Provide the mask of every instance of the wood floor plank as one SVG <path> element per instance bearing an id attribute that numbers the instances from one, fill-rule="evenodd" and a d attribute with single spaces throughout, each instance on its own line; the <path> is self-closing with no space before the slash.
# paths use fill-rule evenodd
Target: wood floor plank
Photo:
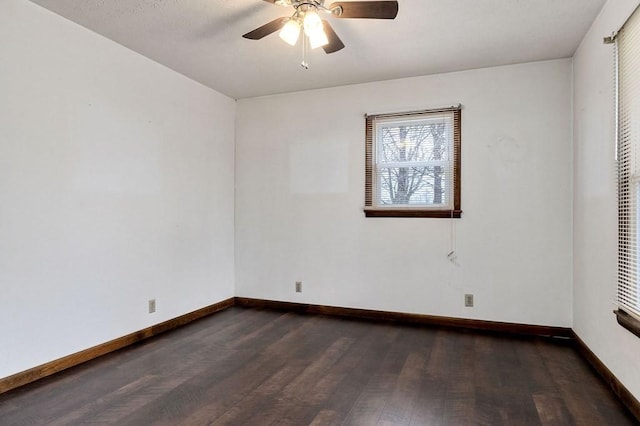
<path id="1" fill-rule="evenodd" d="M 384 360 L 383 354 L 392 343 L 396 334 L 390 333 L 386 326 L 378 327 L 372 327 L 367 323 L 354 321 L 348 324 L 348 334 L 357 339 L 357 344 L 351 346 L 349 350 L 335 365 L 333 370 L 323 379 L 319 393 L 315 397 L 313 401 L 318 407 L 316 411 L 327 410 L 339 413 L 340 424 L 345 419 L 369 381 L 373 372 L 379 370 Z M 343 325 L 337 328 L 343 329 Z"/>
<path id="2" fill-rule="evenodd" d="M 79 421 L 89 415 L 95 419 L 99 416 L 95 415 L 101 410 L 101 407 L 120 409 L 119 401 L 123 399 L 134 398 L 145 392 L 145 388 L 154 380 L 154 376 L 147 375 L 140 378 L 115 391 L 98 398 L 88 404 L 79 407 L 71 411 L 66 414 L 55 419 L 50 424 L 51 426 L 68 425 Z M 108 417 L 107 420 L 113 420 Z"/>
<path id="3" fill-rule="evenodd" d="M 534 403 L 536 407 L 540 421 L 543 426 L 550 426 L 562 424 L 571 424 L 572 422 L 564 402 L 559 395 L 535 394 L 533 396 Z"/>
<path id="4" fill-rule="evenodd" d="M 381 415 L 380 422 L 388 424 L 409 424 L 412 417 L 415 405 L 419 403 L 418 398 L 418 393 L 424 374 L 426 362 L 426 357 L 424 353 L 416 352 L 409 352 L 404 365 L 402 369 L 399 373 L 395 384 L 395 388 Z"/>
<path id="5" fill-rule="evenodd" d="M 355 425 L 372 425 L 377 424 L 395 386 L 397 378 L 394 374 L 386 373 L 384 374 L 374 374 L 371 378 L 368 383 L 351 409 L 345 421 L 346 424 Z"/>
<path id="6" fill-rule="evenodd" d="M 539 347 L 542 359 L 552 378 L 575 424 L 588 425 L 594 425 L 611 424 L 611 415 L 618 409 L 612 409 L 618 402 L 606 397 L 611 392 L 601 380 L 585 382 L 581 379 L 593 372 L 582 359 L 574 348 L 555 346 L 551 347 Z"/>
<path id="7" fill-rule="evenodd" d="M 518 353 L 515 349 L 519 346 L 513 344 L 514 339 L 510 338 L 492 336 L 489 340 L 487 336 L 478 335 L 476 339 L 476 347 L 480 348 L 483 342 L 487 342 L 487 350 L 478 350 L 476 356 L 476 365 L 483 368 L 476 368 L 476 414 L 483 424 L 507 423 L 511 424 L 538 425 L 540 422 L 530 388 L 531 379 L 529 375 L 530 369 L 535 368 L 535 362 L 529 367 L 523 364 Z M 503 398 L 505 394 L 511 395 L 508 399 Z"/>
<path id="8" fill-rule="evenodd" d="M 422 380 L 418 396 L 419 404 L 415 407 L 409 424 L 413 426 L 428 425 L 444 425 L 445 395 L 444 391 L 446 384 L 446 380 L 431 377 L 427 377 Z"/>
<path id="9" fill-rule="evenodd" d="M 428 359 L 425 368 L 425 374 L 421 382 L 418 399 L 421 403 L 415 407 L 413 413 L 410 425 L 440 425 L 444 424 L 444 420 L 446 399 L 446 391 L 449 381 L 448 372 L 455 369 L 455 350 L 455 341 L 452 334 L 446 330 L 433 330 L 433 339 L 428 350 Z"/>
<path id="10" fill-rule="evenodd" d="M 225 412 L 211 423 L 213 425 L 224 425 L 251 424 L 252 417 L 257 417 L 254 423 L 268 424 L 264 416 L 265 411 L 274 406 L 278 401 L 282 401 L 281 392 L 284 387 L 298 376 L 303 367 L 299 365 L 285 367 L 248 393 L 248 395 L 231 408 Z"/>
<path id="11" fill-rule="evenodd" d="M 338 420 L 340 416 L 338 412 L 330 410 L 325 410 L 323 409 L 317 414 L 311 422 L 309 426 L 327 426 L 338 425 L 340 424 L 339 420 Z"/>
<path id="12" fill-rule="evenodd" d="M 0 396 L 0 425 L 70 425 L 89 424 L 148 425 L 390 425 L 542 425 L 571 424 L 624 426 L 637 423 L 569 343 L 537 338 L 521 338 L 430 327 L 419 327 L 245 308 L 231 308 L 197 322 Z"/>

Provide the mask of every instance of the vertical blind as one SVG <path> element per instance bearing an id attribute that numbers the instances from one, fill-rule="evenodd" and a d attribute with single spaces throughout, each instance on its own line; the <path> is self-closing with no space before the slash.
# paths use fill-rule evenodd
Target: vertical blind
<path id="1" fill-rule="evenodd" d="M 618 231 L 619 235 L 618 260 L 618 287 L 617 298 L 620 309 L 640 319 L 640 288 L 638 284 L 640 260 L 638 250 L 640 210 L 640 93 L 640 11 L 636 10 L 620 31 L 616 37 L 617 65 L 618 163 Z"/>

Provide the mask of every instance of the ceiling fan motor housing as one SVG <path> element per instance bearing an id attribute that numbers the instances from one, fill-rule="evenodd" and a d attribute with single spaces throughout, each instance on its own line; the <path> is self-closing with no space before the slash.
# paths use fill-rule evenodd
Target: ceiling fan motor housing
<path id="1" fill-rule="evenodd" d="M 331 8 L 327 8 L 324 4 L 326 0 L 277 0 L 273 3 L 284 6 L 291 6 L 298 10 L 301 6 L 303 11 L 311 7 L 336 16 L 340 16 L 343 10 L 341 6 L 336 6 Z"/>

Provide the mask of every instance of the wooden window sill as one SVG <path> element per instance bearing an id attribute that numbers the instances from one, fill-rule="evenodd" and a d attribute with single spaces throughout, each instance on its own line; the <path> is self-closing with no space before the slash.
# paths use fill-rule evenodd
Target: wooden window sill
<path id="1" fill-rule="evenodd" d="M 623 327 L 630 331 L 632 333 L 639 337 L 640 337 L 640 322 L 636 318 L 621 310 L 615 310 L 614 313 L 616 315 L 618 323 Z"/>

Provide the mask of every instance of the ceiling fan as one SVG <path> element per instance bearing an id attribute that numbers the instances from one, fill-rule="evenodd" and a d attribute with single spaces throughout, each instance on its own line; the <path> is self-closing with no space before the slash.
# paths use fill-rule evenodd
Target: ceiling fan
<path id="1" fill-rule="evenodd" d="M 350 1 L 333 3 L 328 6 L 324 5 L 325 0 L 262 0 L 269 3 L 282 6 L 292 6 L 295 10 L 292 16 L 278 18 L 243 35 L 246 39 L 258 40 L 277 31 L 282 39 L 293 47 L 296 43 L 303 29 L 303 37 L 308 38 L 311 49 L 321 47 L 328 54 L 341 50 L 345 46 L 327 20 L 321 19 L 318 12 L 324 13 L 337 18 L 395 19 L 398 12 L 398 1 Z"/>

